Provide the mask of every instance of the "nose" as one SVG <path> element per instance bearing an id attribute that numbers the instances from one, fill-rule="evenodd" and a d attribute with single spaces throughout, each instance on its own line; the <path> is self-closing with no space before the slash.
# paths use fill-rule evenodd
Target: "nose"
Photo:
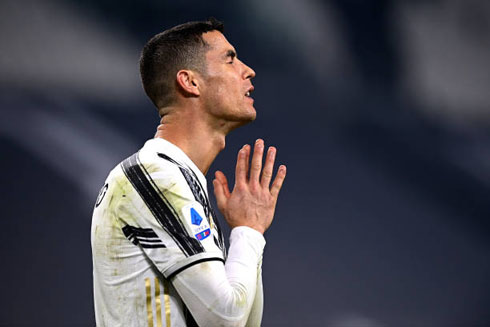
<path id="1" fill-rule="evenodd" d="M 250 79 L 254 78 L 256 74 L 255 71 L 244 63 L 242 61 L 243 69 L 243 73 L 244 79 Z"/>

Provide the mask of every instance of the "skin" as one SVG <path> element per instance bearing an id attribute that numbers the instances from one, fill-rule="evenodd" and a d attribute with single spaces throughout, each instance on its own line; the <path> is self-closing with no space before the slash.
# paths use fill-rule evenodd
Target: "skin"
<path id="1" fill-rule="evenodd" d="M 255 72 L 236 57 L 236 51 L 221 32 L 212 31 L 203 34 L 203 39 L 211 46 L 206 53 L 206 70 L 204 74 L 190 70 L 180 70 L 176 75 L 176 101 L 170 106 L 158 109 L 163 115 L 155 136 L 163 138 L 180 147 L 205 175 L 208 171 L 210 166 L 220 151 L 224 149 L 226 135 L 236 128 L 254 120 L 256 116 L 252 98 L 244 95 L 253 89 L 251 79 L 255 76 Z M 264 141 L 259 139 L 255 142 L 253 156 L 249 145 L 244 145 L 238 154 L 236 168 L 234 189 L 230 191 L 226 176 L 220 171 L 216 172 L 213 184 L 218 206 L 230 227 L 248 226 L 263 234 L 269 227 L 272 222 L 278 195 L 286 175 L 286 167 L 281 164 L 271 186 L 274 163 L 277 149 L 269 146 L 263 169 Z"/>

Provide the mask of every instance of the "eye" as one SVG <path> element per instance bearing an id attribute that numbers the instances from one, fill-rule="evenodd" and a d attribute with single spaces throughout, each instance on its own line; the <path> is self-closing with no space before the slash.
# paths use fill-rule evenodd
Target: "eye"
<path id="1" fill-rule="evenodd" d="M 227 64 L 232 64 L 236 61 L 234 60 L 236 57 L 236 52 L 232 50 L 228 50 L 226 54 L 226 56 L 228 59 Z"/>

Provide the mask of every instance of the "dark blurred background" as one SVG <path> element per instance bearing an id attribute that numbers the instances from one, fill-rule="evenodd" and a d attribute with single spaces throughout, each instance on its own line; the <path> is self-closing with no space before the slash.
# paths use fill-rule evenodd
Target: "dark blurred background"
<path id="1" fill-rule="evenodd" d="M 256 71 L 254 99 L 258 115 L 257 121 L 232 133 L 210 172 L 220 169 L 232 176 L 236 153 L 243 143 L 252 143 L 259 136 L 279 148 L 278 160 L 288 166 L 288 176 L 281 194 L 274 223 L 268 232 L 264 263 L 265 305 L 263 326 L 385 327 L 389 326 L 490 326 L 490 2 L 481 0 L 410 1 L 394 0 L 363 1 L 347 0 L 315 1 L 283 0 L 214 1 L 6 0 L 0 1 L 0 79 L 1 209 L 1 297 L 0 326 L 94 326 L 90 237 L 91 215 L 96 196 L 109 170 L 153 136 L 159 118 L 145 95 L 139 82 L 138 61 L 140 49 L 151 36 L 174 25 L 213 16 L 224 21 L 227 38 L 237 48 L 239 57 Z"/>

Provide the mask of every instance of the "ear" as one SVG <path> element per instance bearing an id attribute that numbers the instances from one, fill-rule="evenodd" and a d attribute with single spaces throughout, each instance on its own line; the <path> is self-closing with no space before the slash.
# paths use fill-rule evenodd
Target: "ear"
<path id="1" fill-rule="evenodd" d="M 189 95 L 198 96 L 200 95 L 199 84 L 199 80 L 198 82 L 197 76 L 193 71 L 189 70 L 181 70 L 177 72 L 177 83 L 184 92 Z"/>

